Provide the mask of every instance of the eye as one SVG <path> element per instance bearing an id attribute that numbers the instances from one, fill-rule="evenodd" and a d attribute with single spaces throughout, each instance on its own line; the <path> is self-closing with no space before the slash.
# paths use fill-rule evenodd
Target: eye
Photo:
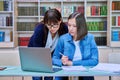
<path id="1" fill-rule="evenodd" d="M 74 24 L 73 27 L 76 27 Z"/>
<path id="2" fill-rule="evenodd" d="M 71 26 L 69 23 L 68 26 Z"/>

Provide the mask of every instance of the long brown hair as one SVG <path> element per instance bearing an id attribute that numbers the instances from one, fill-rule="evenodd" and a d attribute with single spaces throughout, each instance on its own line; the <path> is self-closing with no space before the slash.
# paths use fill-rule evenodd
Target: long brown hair
<path id="1" fill-rule="evenodd" d="M 74 18 L 75 18 L 76 22 L 77 32 L 77 40 L 80 40 L 87 35 L 88 31 L 85 18 L 83 13 L 75 12 L 76 13 L 72 13 L 68 18 L 68 20 Z"/>

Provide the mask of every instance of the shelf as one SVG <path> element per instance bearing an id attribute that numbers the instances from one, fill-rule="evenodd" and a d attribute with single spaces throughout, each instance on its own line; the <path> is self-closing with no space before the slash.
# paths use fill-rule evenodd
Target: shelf
<path id="1" fill-rule="evenodd" d="M 62 1 L 67 3 L 68 2 L 68 3 L 79 2 L 84 2 L 84 0 L 73 0 L 75 1 L 71 0 L 69 1 L 64 0 Z"/>
<path id="2" fill-rule="evenodd" d="M 49 0 L 51 1 L 38 1 L 41 3 L 59 3 L 57 2 L 61 3 L 61 0 L 59 1 L 53 1 Z"/>
<path id="3" fill-rule="evenodd" d="M 112 13 L 120 13 L 120 10 L 112 10 Z"/>
<path id="4" fill-rule="evenodd" d="M 120 47 L 120 41 L 111 41 L 111 47 Z"/>
<path id="5" fill-rule="evenodd" d="M 0 48 L 9 48 L 14 47 L 14 44 L 13 46 L 14 42 L 0 42 Z"/>
<path id="6" fill-rule="evenodd" d="M 13 29 L 13 27 L 11 26 L 0 26 L 0 29 Z"/>
<path id="7" fill-rule="evenodd" d="M 111 26 L 111 28 L 120 28 L 120 26 Z"/>
<path id="8" fill-rule="evenodd" d="M 94 33 L 106 33 L 108 31 L 89 31 L 87 32 Z"/>
<path id="9" fill-rule="evenodd" d="M 85 0 L 88 2 L 106 2 L 108 0 Z"/>
<path id="10" fill-rule="evenodd" d="M 29 34 L 33 34 L 34 31 L 17 31 L 19 35 L 20 34 L 27 34 L 25 33 Z"/>
<path id="11" fill-rule="evenodd" d="M 11 48 L 15 47 L 16 42 L 15 38 L 16 36 L 14 35 L 17 35 L 13 33 L 15 33 L 15 21 L 14 21 L 16 17 L 14 16 L 16 16 L 15 13 L 14 6 L 15 8 L 14 4 L 15 6 L 15 0 L 1 0 L 0 2 L 1 2 L 0 6 L 4 6 L 0 8 L 0 36 L 1 34 L 0 38 L 1 40 L 0 44 L 0 48 Z"/>
<path id="12" fill-rule="evenodd" d="M 16 16 L 19 18 L 38 18 L 40 16 L 31 16 L 27 15 L 29 16 Z"/>
<path id="13" fill-rule="evenodd" d="M 98 16 L 94 15 L 96 16 L 90 15 L 92 16 L 86 16 L 89 18 L 100 18 L 104 17 L 102 18 L 107 17 L 107 15 L 103 16 Z"/>
<path id="14" fill-rule="evenodd" d="M 12 15 L 13 11 L 0 11 L 0 15 L 2 13 L 6 14 L 10 14 L 11 13 Z"/>
<path id="15" fill-rule="evenodd" d="M 32 2 L 30 3 L 34 2 L 38 2 L 38 0 L 17 0 L 17 2 L 24 2 L 22 3 L 27 2 Z"/>
<path id="16" fill-rule="evenodd" d="M 23 13 L 20 14 L 21 11 L 18 11 L 20 16 L 17 15 L 17 23 L 18 25 L 16 26 L 20 26 L 18 27 L 17 28 L 18 32 L 17 30 L 18 37 L 29 37 L 27 36 L 31 37 L 34 32 L 32 31 L 25 31 L 30 29 L 27 29 L 29 28 L 28 24 L 32 22 L 40 22 L 43 18 L 43 16 L 45 12 L 48 8 L 49 7 L 56 8 L 56 7 L 60 9 L 61 10 L 62 18 L 63 16 L 63 21 L 67 22 L 67 19 L 69 15 L 75 11 L 76 11 L 80 12 L 85 13 L 85 17 L 88 18 L 85 20 L 91 22 L 91 21 L 100 23 L 99 25 L 103 27 L 105 28 L 103 29 L 97 25 L 99 29 L 96 30 L 96 31 L 92 31 L 93 27 L 92 27 L 91 31 L 88 32 L 92 33 L 96 37 L 101 38 L 99 41 L 104 38 L 105 43 L 106 41 L 105 42 L 107 35 L 107 31 L 103 31 L 106 30 L 106 27 L 104 27 L 106 25 L 101 25 L 102 22 L 102 24 L 106 24 L 105 21 L 107 21 L 107 15 L 100 12 L 100 14 L 103 14 L 101 15 L 97 14 L 94 16 L 87 16 L 86 12 L 86 8 L 89 6 L 94 6 L 92 5 L 99 6 L 100 6 L 101 9 L 101 6 L 106 7 L 105 5 L 107 5 L 107 0 L 38 0 L 32 3 L 31 0 L 30 1 L 29 3 L 29 0 L 26 2 L 23 1 L 25 0 L 17 0 L 19 1 L 15 4 L 17 4 L 17 8 L 15 9 L 19 9 L 19 10 L 23 9 Z M 33 16 L 29 16 L 28 14 L 26 17 L 26 13 L 29 14 L 29 12 L 32 12 L 31 7 L 37 7 L 36 11 L 37 15 Z M 19 28 L 24 27 L 25 27 L 25 30 L 23 31 Z M 19 24 L 23 23 L 21 22 L 25 23 L 27 23 L 22 25 L 20 25 Z M 28 9 L 24 9 L 22 8 L 26 8 Z M 24 10 L 28 10 L 27 12 Z M 26 24 L 27 24 L 27 26 L 26 28 Z M 102 31 L 97 31 L 99 30 L 100 30 Z M 29 8 L 30 6 L 30 10 Z M 102 45 L 101 43 L 100 45 Z"/>

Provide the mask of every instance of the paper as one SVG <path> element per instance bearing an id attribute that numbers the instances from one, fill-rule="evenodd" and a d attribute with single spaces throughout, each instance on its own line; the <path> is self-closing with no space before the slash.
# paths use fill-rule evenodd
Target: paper
<path id="1" fill-rule="evenodd" d="M 82 66 L 62 66 L 62 69 L 65 70 L 69 70 L 69 71 L 73 70 L 86 71 L 88 70 L 84 67 Z"/>
<path id="2" fill-rule="evenodd" d="M 99 63 L 98 65 L 90 69 L 91 70 L 96 70 L 103 71 L 116 72 L 120 73 L 120 64 L 116 64 L 106 63 Z"/>

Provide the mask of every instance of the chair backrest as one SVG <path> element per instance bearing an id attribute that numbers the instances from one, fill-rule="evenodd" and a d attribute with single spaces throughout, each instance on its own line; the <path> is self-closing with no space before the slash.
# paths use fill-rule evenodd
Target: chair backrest
<path id="1" fill-rule="evenodd" d="M 120 64 L 120 53 L 109 53 L 109 59 L 108 57 L 109 60 L 108 61 L 109 63 L 113 63 Z"/>

